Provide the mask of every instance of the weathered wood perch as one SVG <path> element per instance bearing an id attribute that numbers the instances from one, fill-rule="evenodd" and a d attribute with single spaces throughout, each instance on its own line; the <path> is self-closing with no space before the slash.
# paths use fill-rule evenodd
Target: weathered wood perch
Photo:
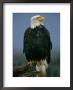
<path id="1" fill-rule="evenodd" d="M 27 71 L 27 70 L 31 67 L 27 64 L 19 66 L 14 66 L 13 69 L 13 76 L 16 77 L 21 75 Z"/>
<path id="2" fill-rule="evenodd" d="M 26 72 L 30 71 L 32 67 L 28 64 L 24 64 L 26 65 L 16 66 L 14 66 L 13 69 L 13 77 L 18 77 L 24 75 L 25 75 Z M 32 73 L 36 73 L 36 71 L 32 71 L 31 73 L 34 74 Z M 26 76 L 32 76 L 30 75 L 32 74 L 28 75 Z"/>

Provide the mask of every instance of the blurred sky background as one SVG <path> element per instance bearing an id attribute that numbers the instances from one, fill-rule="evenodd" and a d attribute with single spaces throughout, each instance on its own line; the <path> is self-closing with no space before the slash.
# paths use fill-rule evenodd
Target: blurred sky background
<path id="1" fill-rule="evenodd" d="M 19 53 L 18 52 L 22 54 L 23 54 L 23 39 L 24 33 L 28 26 L 29 28 L 30 24 L 30 18 L 35 15 L 41 15 L 45 17 L 45 26 L 48 30 L 50 33 L 51 40 L 53 45 L 52 53 L 55 53 L 53 55 L 57 53 L 57 51 L 59 55 L 60 53 L 60 13 L 13 13 L 13 53 L 17 53 L 15 52 Z"/>
<path id="2" fill-rule="evenodd" d="M 15 64 L 19 63 L 17 64 L 23 64 L 24 61 L 24 64 L 26 60 L 27 62 L 25 55 L 24 53 L 23 55 L 23 39 L 25 30 L 30 26 L 30 20 L 32 16 L 37 15 L 41 15 L 45 17 L 45 26 L 48 30 L 50 33 L 50 35 L 53 47 L 51 53 L 51 60 L 56 60 L 60 61 L 60 13 L 13 13 L 13 63 Z M 44 41 L 43 42 L 44 44 Z"/>

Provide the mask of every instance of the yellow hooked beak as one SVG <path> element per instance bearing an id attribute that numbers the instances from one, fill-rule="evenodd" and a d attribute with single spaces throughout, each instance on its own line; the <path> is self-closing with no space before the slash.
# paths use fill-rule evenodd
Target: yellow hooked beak
<path id="1" fill-rule="evenodd" d="M 44 16 L 40 16 L 36 18 L 38 19 L 37 20 L 41 22 L 45 20 L 45 17 Z"/>

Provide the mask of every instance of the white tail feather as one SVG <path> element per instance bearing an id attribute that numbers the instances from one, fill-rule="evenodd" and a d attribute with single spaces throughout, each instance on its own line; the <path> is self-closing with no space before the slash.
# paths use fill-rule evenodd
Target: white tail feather
<path id="1" fill-rule="evenodd" d="M 46 76 L 46 69 L 48 68 L 48 64 L 46 60 L 47 59 L 43 60 L 42 60 L 36 64 L 36 71 L 40 73 L 38 74 L 36 75 L 38 76 Z"/>

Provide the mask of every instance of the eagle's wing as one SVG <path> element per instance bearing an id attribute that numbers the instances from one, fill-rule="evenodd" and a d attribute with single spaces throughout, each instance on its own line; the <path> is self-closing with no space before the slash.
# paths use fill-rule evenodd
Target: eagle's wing
<path id="1" fill-rule="evenodd" d="M 23 53 L 25 53 L 25 44 L 26 46 L 25 42 L 26 44 L 29 37 L 30 39 L 29 35 L 30 37 L 30 28 L 27 28 L 24 33 L 23 42 Z"/>

